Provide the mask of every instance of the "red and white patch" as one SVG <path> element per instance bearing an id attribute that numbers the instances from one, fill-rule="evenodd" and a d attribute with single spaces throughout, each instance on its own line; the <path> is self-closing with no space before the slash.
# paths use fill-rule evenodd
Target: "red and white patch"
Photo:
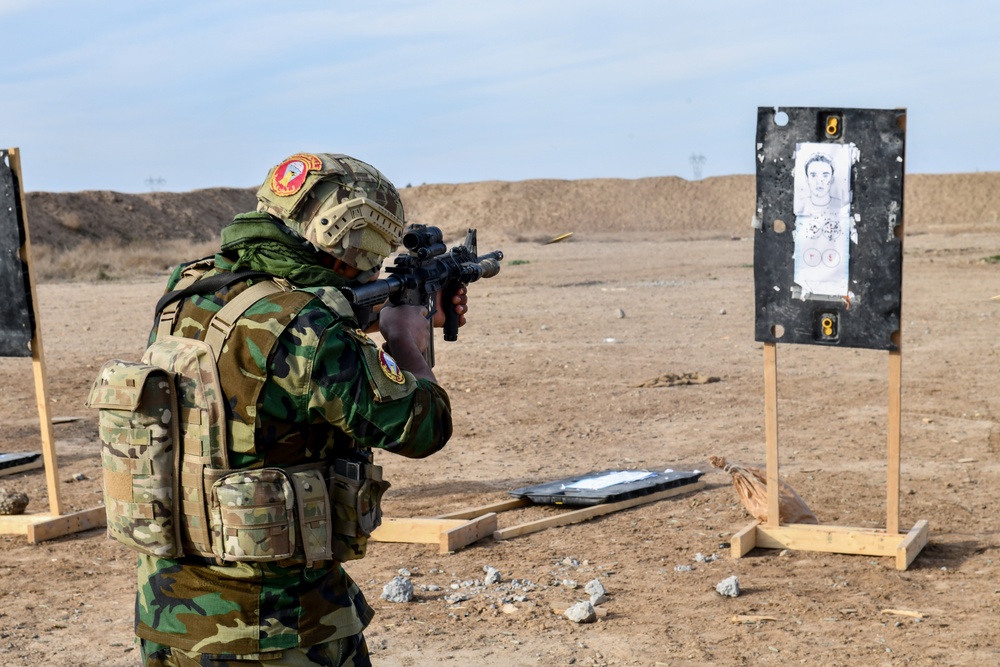
<path id="1" fill-rule="evenodd" d="M 383 351 L 379 351 L 379 356 L 380 366 L 384 374 L 394 383 L 401 384 L 405 384 L 405 378 L 403 373 L 394 359 Z"/>
<path id="2" fill-rule="evenodd" d="M 270 188 L 277 196 L 291 196 L 300 190 L 304 184 L 309 172 L 318 170 L 322 168 L 322 162 L 317 156 L 310 154 L 296 154 L 283 161 L 275 168 L 270 181 Z"/>

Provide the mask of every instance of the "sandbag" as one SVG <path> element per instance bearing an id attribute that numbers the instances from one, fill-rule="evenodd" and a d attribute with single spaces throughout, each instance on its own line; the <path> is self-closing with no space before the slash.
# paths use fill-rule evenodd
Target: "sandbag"
<path id="1" fill-rule="evenodd" d="M 724 457 L 710 456 L 709 461 L 714 467 L 719 468 L 731 475 L 737 495 L 748 512 L 763 523 L 767 523 L 767 480 L 766 473 L 758 468 L 728 463 Z M 779 479 L 779 524 L 819 524 L 818 520 L 812 511 L 791 486 Z"/>

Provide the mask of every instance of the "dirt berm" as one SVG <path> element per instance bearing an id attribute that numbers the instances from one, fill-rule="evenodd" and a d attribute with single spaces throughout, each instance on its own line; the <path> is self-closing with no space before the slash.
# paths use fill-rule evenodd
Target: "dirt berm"
<path id="1" fill-rule="evenodd" d="M 467 227 L 476 227 L 490 243 L 534 239 L 550 234 L 570 232 L 601 236 L 627 232 L 666 232 L 676 239 L 706 239 L 730 236 L 747 236 L 755 202 L 755 178 L 749 174 L 689 181 L 676 177 L 657 177 L 632 180 L 618 179 L 495 181 L 460 184 L 436 184 L 405 188 L 401 192 L 409 222 L 437 225 L 449 239 L 461 237 Z M 113 240 L 131 244 L 185 238 L 198 242 L 216 238 L 221 227 L 237 213 L 254 208 L 254 188 L 213 188 L 180 193 L 125 194 L 107 191 L 89 191 L 70 193 L 27 193 L 31 242 L 64 251 L 83 241 Z M 906 177 L 904 216 L 907 233 L 982 231 L 1000 220 L 1000 172 L 968 174 L 912 175 Z"/>

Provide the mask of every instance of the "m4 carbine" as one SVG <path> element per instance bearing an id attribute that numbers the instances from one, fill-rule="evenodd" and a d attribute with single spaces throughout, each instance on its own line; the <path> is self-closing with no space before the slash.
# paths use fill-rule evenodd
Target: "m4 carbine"
<path id="1" fill-rule="evenodd" d="M 357 312 L 365 312 L 374 306 L 387 302 L 393 305 L 415 305 L 427 307 L 432 340 L 425 357 L 430 367 L 434 366 L 433 335 L 433 316 L 436 311 L 436 296 L 441 292 L 441 302 L 445 311 L 444 340 L 457 341 L 459 320 L 451 301 L 458 288 L 480 279 L 493 277 L 499 273 L 503 254 L 499 249 L 478 257 L 476 229 L 469 229 L 463 244 L 448 249 L 443 241 L 442 232 L 438 227 L 414 224 L 410 226 L 403 237 L 403 245 L 408 251 L 397 256 L 393 265 L 385 268 L 389 276 L 365 284 L 348 286 L 340 289 Z"/>

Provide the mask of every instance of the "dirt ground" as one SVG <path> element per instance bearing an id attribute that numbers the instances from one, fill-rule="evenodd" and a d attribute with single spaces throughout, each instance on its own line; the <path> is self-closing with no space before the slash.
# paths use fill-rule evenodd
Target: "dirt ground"
<path id="1" fill-rule="evenodd" d="M 456 435 L 442 454 L 420 462 L 380 455 L 393 486 L 385 500 L 387 517 L 428 517 L 505 499 L 511 489 L 611 467 L 707 470 L 702 491 L 500 542 L 488 538 L 447 556 L 431 545 L 374 543 L 366 560 L 346 565 L 378 612 L 367 636 L 377 665 L 485 664 L 498 665 L 984 665 L 1000 663 L 1000 524 L 994 513 L 1000 470 L 997 328 L 1000 318 L 996 265 L 983 261 L 1000 249 L 999 233 L 910 233 L 904 244 L 901 529 L 927 519 L 931 540 L 907 571 L 896 571 L 892 558 L 759 549 L 735 560 L 725 543 L 750 521 L 726 474 L 709 468 L 709 455 L 764 466 L 763 346 L 753 340 L 752 242 L 748 228 L 742 237 L 683 241 L 642 231 L 601 238 L 580 234 L 563 243 L 506 242 L 502 275 L 472 286 L 472 314 L 457 343 L 438 342 L 437 376 L 453 397 Z M 888 353 L 787 345 L 778 347 L 781 472 L 825 524 L 867 528 L 885 526 Z M 12 667 L 44 664 L 122 666 L 140 663 L 131 635 L 135 556 L 96 529 L 34 545 L 19 535 L 0 535 L 0 664 Z M 100 474 L 95 416 L 82 402 L 98 366 L 109 357 L 139 358 L 151 308 L 163 281 L 42 284 L 38 291 L 52 416 L 80 419 L 55 425 L 63 503 L 70 512 L 100 505 Z M 30 360 L 0 358 L 0 452 L 39 451 L 39 431 Z M 609 592 L 603 616 L 591 624 L 575 624 L 552 610 L 588 597 L 582 587 L 597 578 Z M 0 486 L 29 493 L 33 512 L 46 510 L 44 473 L 40 470 L 0 478 Z M 414 602 L 392 603 L 380 598 L 383 586 L 405 568 L 417 590 Z M 649 388 L 636 386 L 662 374 L 687 372 L 718 376 L 712 384 Z M 564 510 L 536 507 L 499 514 L 501 528 Z M 735 574 L 742 594 L 727 598 L 716 592 L 716 584 Z M 486 565 L 500 570 L 501 583 L 482 586 Z"/>

